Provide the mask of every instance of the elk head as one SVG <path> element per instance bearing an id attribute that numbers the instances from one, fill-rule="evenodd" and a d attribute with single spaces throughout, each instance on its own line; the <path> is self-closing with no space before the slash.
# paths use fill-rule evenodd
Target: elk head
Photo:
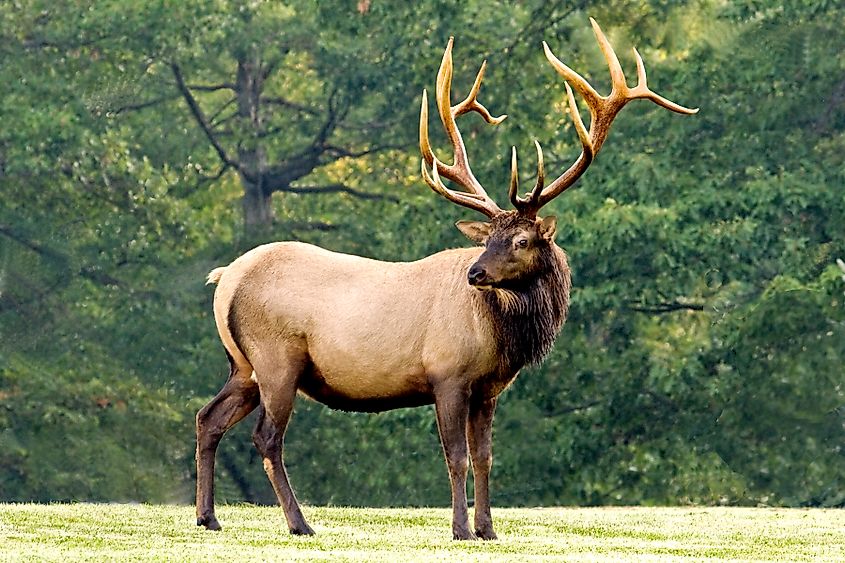
<path id="1" fill-rule="evenodd" d="M 594 32 L 610 70 L 612 89 L 608 96 L 602 96 L 581 76 L 558 59 L 544 41 L 543 46 L 546 57 L 553 67 L 565 80 L 569 111 L 582 146 L 581 155 L 567 170 L 546 186 L 542 147 L 535 141 L 538 158 L 537 180 L 532 190 L 523 196 L 517 195 L 519 186 L 516 147 L 512 149 L 509 198 L 515 209 L 503 211 L 489 196 L 471 171 L 464 143 L 455 119 L 468 112 L 477 111 L 489 124 L 498 125 L 508 116 L 494 117 L 477 99 L 486 66 L 485 60 L 466 99 L 452 107 L 450 93 L 453 70 L 452 55 L 453 37 L 449 40 L 437 75 L 436 98 L 438 112 L 453 150 L 453 165 L 447 165 L 437 159 L 432 150 L 428 136 L 428 111 L 427 92 L 423 91 L 420 118 L 420 148 L 423 158 L 421 165 L 423 179 L 436 192 L 456 204 L 481 212 L 490 218 L 490 222 L 459 221 L 456 226 L 470 239 L 485 246 L 485 250 L 468 271 L 468 283 L 481 289 L 512 286 L 537 275 L 544 262 L 540 257 L 554 245 L 556 219 L 552 216 L 540 219 L 538 212 L 546 204 L 574 184 L 590 165 L 606 139 L 614 118 L 629 101 L 640 98 L 648 99 L 665 108 L 683 114 L 694 114 L 699 110 L 684 108 L 648 89 L 644 64 L 638 52 L 634 49 L 637 66 L 638 84 L 633 89 L 628 86 L 616 54 L 595 20 L 590 19 Z M 570 83 L 581 95 L 589 109 L 591 117 L 589 132 L 580 117 Z M 451 190 L 441 181 L 443 176 L 466 191 Z"/>

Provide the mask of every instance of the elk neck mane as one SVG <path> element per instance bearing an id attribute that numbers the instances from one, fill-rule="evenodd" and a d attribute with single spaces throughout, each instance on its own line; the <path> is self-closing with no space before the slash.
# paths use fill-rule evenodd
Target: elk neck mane
<path id="1" fill-rule="evenodd" d="M 570 272 L 565 253 L 553 244 L 549 251 L 540 254 L 539 274 L 531 279 L 507 288 L 498 288 L 483 292 L 482 299 L 491 322 L 500 358 L 500 368 L 507 372 L 516 372 L 524 366 L 541 362 L 550 350 L 567 316 L 570 287 Z"/>

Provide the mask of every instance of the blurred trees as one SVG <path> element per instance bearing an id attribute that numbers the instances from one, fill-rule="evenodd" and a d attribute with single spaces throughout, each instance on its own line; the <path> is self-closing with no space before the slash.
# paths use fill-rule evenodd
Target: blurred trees
<path id="1" fill-rule="evenodd" d="M 463 242 L 451 224 L 468 213 L 433 195 L 419 179 L 416 140 L 420 90 L 432 87 L 444 44 L 455 34 L 455 99 L 465 93 L 482 58 L 490 60 L 482 98 L 492 112 L 511 116 L 495 129 L 472 117 L 463 127 L 475 171 L 492 195 L 504 203 L 511 143 L 529 156 L 534 137 L 546 148 L 548 174 L 562 170 L 578 153 L 578 141 L 564 112 L 563 84 L 542 58 L 540 40 L 604 92 L 610 83 L 586 15 L 602 23 L 633 80 L 632 45 L 641 50 L 653 89 L 702 113 L 686 119 L 641 101 L 624 110 L 602 154 L 578 186 L 549 206 L 559 218 L 558 242 L 570 253 L 574 279 L 572 315 L 547 363 L 524 373 L 501 400 L 495 433 L 494 500 L 500 505 L 712 502 L 802 505 L 843 505 L 844 291 L 834 259 L 844 255 L 842 226 L 845 222 L 845 88 L 843 8 L 831 2 L 693 2 L 682 6 L 657 0 L 555 3 L 436 2 L 417 7 L 368 2 L 97 2 L 25 0 L 0 5 L 0 116 L 0 499 L 191 500 L 194 413 L 222 385 L 227 365 L 214 331 L 204 274 L 260 241 L 292 238 L 382 259 L 411 260 Z M 354 416 L 300 400 L 288 436 L 287 458 L 294 487 L 306 502 L 343 504 L 446 504 L 449 488 L 432 414 L 428 408 Z M 222 442 L 220 499 L 273 500 L 250 443 L 247 421 Z"/>

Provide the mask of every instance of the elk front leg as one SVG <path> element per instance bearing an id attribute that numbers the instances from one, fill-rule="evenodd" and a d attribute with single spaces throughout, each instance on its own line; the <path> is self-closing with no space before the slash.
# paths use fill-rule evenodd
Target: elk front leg
<path id="1" fill-rule="evenodd" d="M 197 469 L 197 489 L 196 504 L 197 524 L 212 530 L 222 529 L 214 513 L 214 471 L 216 451 L 219 443 L 226 431 L 255 409 L 258 403 L 258 387 L 240 370 L 234 369 L 223 389 L 205 406 L 198 413 L 196 419 L 197 445 L 196 457 Z"/>
<path id="2" fill-rule="evenodd" d="M 449 473 L 451 485 L 453 515 L 452 530 L 454 539 L 467 540 L 477 539 L 469 525 L 466 489 L 466 481 L 468 468 L 467 445 L 467 425 L 469 408 L 468 404 L 469 394 L 468 389 L 448 388 L 435 390 L 435 407 L 440 437 Z"/>
<path id="3" fill-rule="evenodd" d="M 493 528 L 489 495 L 489 475 L 492 465 L 492 436 L 493 420 L 496 403 L 496 397 L 488 400 L 474 400 L 470 402 L 468 436 L 473 469 L 474 483 L 475 515 L 474 514 L 475 532 L 479 538 L 489 540 L 497 538 Z"/>

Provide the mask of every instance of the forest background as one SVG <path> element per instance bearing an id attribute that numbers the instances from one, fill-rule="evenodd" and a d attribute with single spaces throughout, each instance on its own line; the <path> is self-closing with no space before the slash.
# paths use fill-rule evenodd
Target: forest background
<path id="1" fill-rule="evenodd" d="M 511 144 L 520 148 L 525 186 L 532 184 L 534 138 L 545 147 L 548 174 L 558 175 L 578 155 L 579 142 L 566 114 L 564 85 L 542 56 L 541 41 L 606 94 L 610 81 L 587 16 L 600 22 L 634 81 L 633 45 L 643 54 L 653 90 L 701 112 L 693 117 L 679 116 L 642 101 L 622 112 L 602 153 L 579 185 L 547 207 L 558 217 L 558 242 L 569 253 L 574 285 L 570 318 L 546 363 L 524 372 L 499 401 L 491 494 L 495 505 L 710 504 L 845 506 L 844 284 L 835 259 L 845 257 L 845 8 L 841 2 L 811 0 L 581 1 L 298 2 L 9 0 L 0 4 L 0 453 L 0 501 L 193 501 L 194 414 L 223 385 L 228 365 L 215 331 L 205 274 L 262 241 L 293 239 L 384 260 L 415 260 L 445 248 L 467 245 L 452 223 L 473 214 L 434 195 L 419 178 L 418 117 L 421 90 L 431 89 L 447 38 L 456 35 L 454 100 L 464 96 L 483 58 L 490 64 L 480 98 L 494 114 L 510 115 L 498 128 L 473 115 L 461 119 L 474 169 L 493 197 L 504 204 Z M 286 461 L 299 497 L 308 503 L 351 505 L 449 505 L 448 479 L 430 407 L 364 415 L 335 412 L 300 398 L 287 438 Z M 218 454 L 218 500 L 274 502 L 246 422 L 227 435 Z M 430 127 L 440 154 L 449 154 L 434 117 Z"/>

